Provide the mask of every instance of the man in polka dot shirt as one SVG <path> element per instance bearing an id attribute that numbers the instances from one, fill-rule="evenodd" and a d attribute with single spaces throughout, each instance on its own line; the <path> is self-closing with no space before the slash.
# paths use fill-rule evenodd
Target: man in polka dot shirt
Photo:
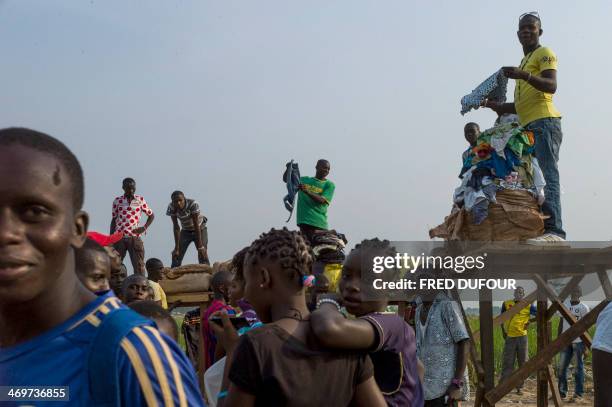
<path id="1" fill-rule="evenodd" d="M 115 198 L 112 207 L 112 218 L 110 230 L 111 234 L 117 232 L 123 232 L 123 238 L 114 245 L 115 249 L 119 252 L 122 260 L 125 258 L 126 253 L 129 253 L 134 273 L 144 275 L 145 271 L 145 265 L 144 261 L 145 255 L 144 245 L 140 236 L 146 231 L 154 219 L 154 214 L 152 210 L 148 205 L 143 197 L 139 195 L 135 195 L 136 187 L 136 183 L 134 179 L 130 178 L 123 179 L 122 187 L 124 191 L 123 195 Z M 143 213 L 147 214 L 147 219 L 144 226 L 139 226 L 140 219 Z"/>

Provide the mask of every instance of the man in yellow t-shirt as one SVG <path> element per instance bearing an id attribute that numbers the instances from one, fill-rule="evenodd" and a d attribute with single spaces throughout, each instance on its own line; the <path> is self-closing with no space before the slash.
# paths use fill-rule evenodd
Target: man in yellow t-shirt
<path id="1" fill-rule="evenodd" d="M 153 290 L 154 298 L 152 299 L 164 308 L 164 309 L 168 309 L 168 307 L 166 295 L 160 284 L 158 283 L 162 276 L 163 263 L 159 259 L 155 258 L 151 258 L 146 261 L 145 265 L 147 272 L 148 284 Z"/>
<path id="2" fill-rule="evenodd" d="M 524 56 L 519 67 L 506 67 L 502 68 L 506 77 L 516 80 L 514 103 L 504 103 L 485 100 L 484 106 L 492 109 L 500 115 L 506 113 L 516 113 L 519 117 L 520 124 L 535 134 L 535 154 L 545 178 L 545 201 L 542 206 L 542 211 L 549 217 L 545 221 L 545 234 L 537 238 L 529 239 L 527 243 L 539 245 L 566 245 L 565 238 L 566 234 L 562 225 L 559 173 L 557 164 L 559 157 L 559 151 L 562 140 L 561 114 L 554 105 L 552 100 L 557 88 L 557 57 L 551 49 L 540 45 L 539 39 L 543 32 L 540 18 L 537 12 L 530 12 L 519 16 L 518 38 L 523 48 Z"/>
<path id="3" fill-rule="evenodd" d="M 502 325 L 502 331 L 505 341 L 502 363 L 502 374 L 500 382 L 504 380 L 511 375 L 514 369 L 514 362 L 517 358 L 519 368 L 524 364 L 527 359 L 528 353 L 528 343 L 527 330 L 531 316 L 536 314 L 536 307 L 532 304 L 523 308 L 507 322 Z M 501 310 L 502 314 L 523 300 L 525 294 L 523 287 L 518 286 L 514 292 L 514 299 L 503 302 Z M 517 393 L 521 395 L 523 382 L 517 388 Z"/>

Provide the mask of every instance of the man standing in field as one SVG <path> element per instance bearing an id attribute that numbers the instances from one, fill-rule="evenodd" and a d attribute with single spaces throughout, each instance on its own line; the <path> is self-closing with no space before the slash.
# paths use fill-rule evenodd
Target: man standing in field
<path id="1" fill-rule="evenodd" d="M 514 362 L 517 358 L 519 368 L 524 364 L 528 356 L 528 341 L 527 330 L 530 320 L 530 316 L 536 314 L 536 306 L 532 304 L 523 308 L 507 322 L 502 325 L 502 333 L 505 340 L 502 363 L 502 375 L 499 382 L 502 382 L 511 375 L 514 369 Z M 505 301 L 502 306 L 501 311 L 502 314 L 522 301 L 525 295 L 523 287 L 519 286 L 514 290 L 514 299 Z M 517 394 L 522 394 L 522 390 L 523 382 L 517 388 Z"/>

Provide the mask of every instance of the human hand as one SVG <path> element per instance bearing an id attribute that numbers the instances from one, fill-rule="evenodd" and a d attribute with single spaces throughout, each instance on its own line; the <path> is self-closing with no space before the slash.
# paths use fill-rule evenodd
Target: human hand
<path id="1" fill-rule="evenodd" d="M 200 260 L 201 262 L 207 259 L 208 258 L 207 251 L 206 247 L 202 246 L 202 247 L 197 248 L 199 262 Z"/>
<path id="2" fill-rule="evenodd" d="M 145 232 L 147 230 L 143 227 L 137 227 L 132 230 L 132 231 L 134 234 L 139 235 Z"/>
<path id="3" fill-rule="evenodd" d="M 171 253 L 171 255 L 173 259 L 178 257 L 179 255 L 179 247 L 175 247 Z"/>
<path id="4" fill-rule="evenodd" d="M 299 184 L 298 187 L 299 190 L 304 191 L 306 190 L 306 186 L 303 184 Z"/>
<path id="5" fill-rule="evenodd" d="M 229 316 L 225 310 L 221 310 L 211 314 L 209 321 L 209 325 L 214 332 L 218 341 L 228 354 L 233 352 L 233 351 L 237 345 L 239 338 L 238 334 L 231 322 Z M 220 317 L 222 321 L 222 326 L 221 326 L 211 319 Z"/>
<path id="6" fill-rule="evenodd" d="M 461 389 L 456 386 L 457 385 L 451 384 L 447 389 L 445 393 L 448 397 L 447 405 L 453 405 L 453 401 L 459 401 L 461 397 Z"/>
<path id="7" fill-rule="evenodd" d="M 111 271 L 115 271 L 120 269 L 121 267 L 122 261 L 121 257 L 117 251 L 113 246 L 106 246 L 104 248 L 108 255 L 111 261 Z"/>
<path id="8" fill-rule="evenodd" d="M 516 67 L 502 67 L 504 74 L 507 78 L 514 79 L 524 79 L 528 76 L 527 72 L 524 71 Z"/>

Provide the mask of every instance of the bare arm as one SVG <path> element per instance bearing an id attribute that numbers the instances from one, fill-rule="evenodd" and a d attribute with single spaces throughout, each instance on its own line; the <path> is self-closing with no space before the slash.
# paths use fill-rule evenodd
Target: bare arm
<path id="1" fill-rule="evenodd" d="M 311 323 L 313 332 L 322 345 L 330 348 L 353 349 L 359 349 L 366 350 L 370 349 L 375 345 L 376 337 L 375 329 L 368 321 L 361 319 L 355 319 L 349 320 L 339 313 L 333 304 L 323 303 L 319 309 L 311 313 Z"/>
<path id="2" fill-rule="evenodd" d="M 203 243 L 202 241 L 201 234 L 198 228 L 198 217 L 199 213 L 192 213 L 192 215 L 191 215 L 195 233 L 196 237 L 196 249 L 199 249 L 203 247 Z"/>
<path id="3" fill-rule="evenodd" d="M 542 92 L 553 94 L 556 92 L 557 87 L 556 70 L 552 69 L 542 71 L 540 76 L 531 74 L 525 71 L 520 71 L 520 79 L 527 81 L 533 87 Z"/>
<path id="4" fill-rule="evenodd" d="M 327 204 L 328 206 L 329 202 L 325 198 L 308 190 L 303 184 L 300 184 L 300 190 L 303 192 L 316 202 L 322 204 Z"/>
<path id="5" fill-rule="evenodd" d="M 112 235 L 116 230 L 116 223 L 115 218 L 112 218 L 110 226 L 110 234 Z"/>
<path id="6" fill-rule="evenodd" d="M 462 381 L 464 374 L 467 364 L 467 353 L 468 349 L 469 339 L 465 339 L 458 343 L 457 357 L 456 361 L 454 378 Z"/>
<path id="7" fill-rule="evenodd" d="M 374 377 L 370 377 L 369 379 L 363 382 L 356 387 L 351 405 L 359 407 L 386 407 L 387 404 L 378 386 L 375 381 Z"/>
<path id="8" fill-rule="evenodd" d="M 425 368 L 423 363 L 417 358 L 417 371 L 421 382 L 423 382 L 424 378 Z"/>
<path id="9" fill-rule="evenodd" d="M 180 227 L 178 221 L 177 216 L 173 215 L 171 217 L 173 224 L 173 233 L 175 245 L 175 250 L 178 250 L 179 246 L 180 231 Z"/>
<path id="10" fill-rule="evenodd" d="M 495 101 L 489 100 L 485 100 L 483 103 L 483 107 L 489 108 L 495 111 L 498 115 L 507 114 L 505 113 L 513 114 L 517 114 L 516 109 L 514 103 L 499 103 Z"/>
<path id="11" fill-rule="evenodd" d="M 147 220 L 144 226 L 145 230 L 146 228 L 147 230 L 153 221 L 155 217 L 154 213 L 151 214 L 151 215 L 147 217 Z"/>

